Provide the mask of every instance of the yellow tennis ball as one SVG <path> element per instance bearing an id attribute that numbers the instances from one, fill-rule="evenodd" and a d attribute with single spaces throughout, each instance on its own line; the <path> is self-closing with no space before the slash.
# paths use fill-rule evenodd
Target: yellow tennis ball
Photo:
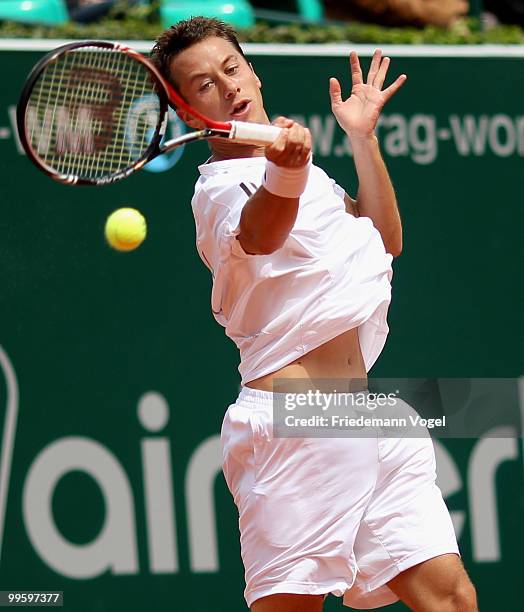
<path id="1" fill-rule="evenodd" d="M 119 251 L 130 251 L 137 248 L 141 244 L 145 238 L 147 233 L 147 227 L 145 219 L 138 210 L 131 208 L 121 208 L 116 210 L 108 217 L 105 227 L 105 237 L 110 246 Z"/>

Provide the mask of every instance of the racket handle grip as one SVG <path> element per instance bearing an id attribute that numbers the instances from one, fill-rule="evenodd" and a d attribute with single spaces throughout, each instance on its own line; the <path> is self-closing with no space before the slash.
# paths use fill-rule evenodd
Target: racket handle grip
<path id="1" fill-rule="evenodd" d="M 269 145 L 273 143 L 281 132 L 281 128 L 272 125 L 252 123 L 246 122 L 232 121 L 231 124 L 232 127 L 228 138 L 236 142 L 257 145 Z"/>

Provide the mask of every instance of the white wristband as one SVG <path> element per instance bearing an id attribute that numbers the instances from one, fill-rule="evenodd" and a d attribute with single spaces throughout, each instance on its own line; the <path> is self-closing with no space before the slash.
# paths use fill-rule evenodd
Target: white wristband
<path id="1" fill-rule="evenodd" d="M 268 160 L 266 164 L 265 174 L 262 182 L 262 186 L 271 193 L 278 196 L 288 198 L 299 198 L 305 190 L 311 165 L 311 157 L 305 166 L 298 168 L 290 168 L 278 166 L 272 162 Z"/>

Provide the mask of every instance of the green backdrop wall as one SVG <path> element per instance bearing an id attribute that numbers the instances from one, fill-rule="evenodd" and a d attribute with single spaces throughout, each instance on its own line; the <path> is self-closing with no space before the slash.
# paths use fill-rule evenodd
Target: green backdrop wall
<path id="1" fill-rule="evenodd" d="M 2 448 L 0 478 L 0 589 L 64 590 L 65 608 L 77 611 L 140 610 L 239 611 L 245 609 L 235 510 L 220 473 L 219 433 L 223 413 L 238 391 L 237 353 L 209 312 L 210 277 L 195 252 L 190 200 L 199 162 L 207 157 L 206 145 L 196 145 L 119 184 L 99 189 L 75 189 L 53 183 L 35 170 L 21 152 L 14 129 L 14 110 L 24 78 L 43 50 L 59 44 L 49 42 L 3 43 L 0 48 L 4 79 L 0 92 L 0 425 Z M 404 254 L 395 262 L 394 298 L 390 313 L 390 339 L 372 374 L 384 377 L 521 377 L 522 373 L 522 159 L 524 155 L 523 50 L 392 48 L 392 74 L 408 73 L 409 81 L 385 110 L 378 135 L 398 193 L 405 231 Z M 477 585 L 482 609 L 519 610 L 524 492 L 521 442 L 516 428 L 506 435 L 436 442 L 440 482 L 453 516 L 466 564 Z M 328 76 L 338 75 L 349 88 L 347 49 L 335 47 L 251 47 L 246 48 L 261 79 L 269 113 L 296 116 L 311 128 L 316 145 L 315 160 L 352 194 L 357 188 L 350 150 L 329 111 Z M 121 255 L 109 249 L 103 241 L 104 218 L 115 208 L 127 205 L 139 208 L 148 219 L 149 237 L 138 251 Z M 341 602 L 331 597 L 326 610 L 334 610 Z M 372 48 L 358 48 L 367 63 Z"/>

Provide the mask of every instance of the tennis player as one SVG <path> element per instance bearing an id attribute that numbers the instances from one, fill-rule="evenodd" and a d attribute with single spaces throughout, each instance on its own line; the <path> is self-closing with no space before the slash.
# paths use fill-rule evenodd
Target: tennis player
<path id="1" fill-rule="evenodd" d="M 394 191 L 380 153 L 375 130 L 383 106 L 405 82 L 404 74 L 384 89 L 390 59 L 375 51 L 366 80 L 355 52 L 350 59 L 353 86 L 350 97 L 344 101 L 338 80 L 330 79 L 331 110 L 351 142 L 359 183 L 358 195 L 354 201 L 323 170 L 312 163 L 310 131 L 283 116 L 274 123 L 284 129 L 274 144 L 266 148 L 214 141 L 211 159 L 201 165 L 192 202 L 199 254 L 213 275 L 212 313 L 240 350 L 242 387 L 238 400 L 227 409 L 221 432 L 224 475 L 238 509 L 241 546 L 246 578 L 245 599 L 253 612 L 319 612 L 328 593 L 344 597 L 344 605 L 367 610 L 402 600 L 413 610 L 428 612 L 477 611 L 475 591 L 462 565 L 449 512 L 435 483 L 435 455 L 430 437 L 277 438 L 273 436 L 273 383 L 294 379 L 330 379 L 363 380 L 383 348 L 388 330 L 386 318 L 390 297 L 391 262 L 402 250 L 402 229 Z M 261 96 L 261 81 L 245 57 L 231 27 L 213 19 L 198 17 L 178 23 L 160 35 L 152 52 L 155 63 L 194 108 L 213 119 L 270 123 Z M 198 121 L 178 112 L 193 127 L 200 127 Z M 288 95 L 294 91 L 291 74 Z"/>

